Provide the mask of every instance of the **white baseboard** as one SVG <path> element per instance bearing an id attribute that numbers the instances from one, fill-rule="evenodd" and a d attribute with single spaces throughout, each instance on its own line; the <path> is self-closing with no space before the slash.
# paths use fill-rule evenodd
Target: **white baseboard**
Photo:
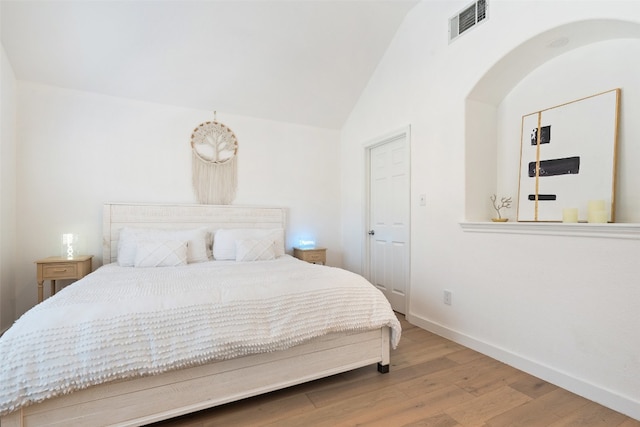
<path id="1" fill-rule="evenodd" d="M 591 400 L 640 421 L 640 402 L 587 382 L 569 375 L 550 366 L 542 364 L 511 352 L 507 350 L 477 339 L 434 322 L 408 313 L 406 319 L 412 324 L 464 346 L 472 349 L 504 363 L 569 391 L 585 398 Z"/>

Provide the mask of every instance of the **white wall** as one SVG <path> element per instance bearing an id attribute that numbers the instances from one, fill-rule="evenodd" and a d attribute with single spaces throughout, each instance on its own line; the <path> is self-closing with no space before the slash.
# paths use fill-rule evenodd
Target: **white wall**
<path id="1" fill-rule="evenodd" d="M 466 5 L 468 1 L 424 1 L 410 12 L 342 131 L 342 199 L 344 260 L 346 268 L 359 271 L 362 265 L 363 207 L 363 143 L 410 123 L 412 139 L 412 233 L 409 320 L 636 418 L 640 418 L 640 342 L 637 303 L 640 299 L 636 265 L 640 247 L 638 239 L 587 238 L 560 236 L 464 233 L 459 224 L 470 212 L 490 215 L 488 197 L 497 190 L 512 191 L 518 177 L 509 170 L 520 161 L 505 145 L 520 140 L 520 116 L 568 100 L 622 86 L 623 98 L 620 143 L 626 157 L 621 165 L 619 219 L 638 222 L 638 178 L 630 169 L 640 158 L 636 142 L 640 137 L 640 126 L 634 119 L 637 115 L 638 40 L 609 41 L 572 50 L 569 44 L 564 55 L 549 53 L 552 62 L 522 53 L 520 62 L 503 64 L 501 60 L 537 35 L 564 24 L 597 19 L 635 20 L 634 28 L 640 26 L 640 3 L 623 1 L 569 2 L 511 1 L 494 0 L 489 2 L 490 19 L 449 45 L 445 26 L 449 18 Z M 493 68 L 499 70 L 492 83 L 500 98 L 478 97 L 468 104 L 468 95 Z M 576 34 L 575 47 L 609 29 L 595 23 Z M 453 306 L 446 306 L 441 302 L 444 288 L 453 292 Z M 468 133 L 479 131 L 486 139 L 470 146 Z M 427 207 L 419 206 L 419 194 L 427 194 Z M 483 89 L 491 94 L 492 85 Z M 469 193 L 471 188 L 484 194 Z"/>
<path id="2" fill-rule="evenodd" d="M 34 260 L 60 253 L 60 233 L 75 232 L 84 236 L 86 252 L 95 255 L 96 266 L 101 264 L 102 204 L 106 202 L 197 203 L 191 185 L 191 161 L 190 136 L 193 129 L 202 122 L 213 119 L 213 113 L 122 99 L 22 82 L 18 82 L 18 163 L 17 178 L 18 234 L 16 310 L 19 315 L 37 302 Z M 283 206 L 288 208 L 287 246 L 288 251 L 301 235 L 316 237 L 318 244 L 328 247 L 328 265 L 340 265 L 339 177 L 336 173 L 339 141 L 339 131 L 314 128 L 238 116 L 230 116 L 218 111 L 217 118 L 233 130 L 239 140 L 238 193 L 233 204 Z"/>
<path id="3" fill-rule="evenodd" d="M 0 62 L 0 154 L 0 333 L 10 326 L 15 318 L 15 299 L 14 295 L 16 263 L 16 186 L 15 182 L 16 166 L 16 83 L 14 73 L 2 46 Z"/>

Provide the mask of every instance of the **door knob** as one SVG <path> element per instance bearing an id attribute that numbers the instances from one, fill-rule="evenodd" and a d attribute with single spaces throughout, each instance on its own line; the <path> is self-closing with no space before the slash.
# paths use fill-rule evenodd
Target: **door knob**
<path id="1" fill-rule="evenodd" d="M 369 231 L 368 232 L 369 235 L 374 235 L 375 233 L 375 231 L 373 230 L 371 230 Z"/>

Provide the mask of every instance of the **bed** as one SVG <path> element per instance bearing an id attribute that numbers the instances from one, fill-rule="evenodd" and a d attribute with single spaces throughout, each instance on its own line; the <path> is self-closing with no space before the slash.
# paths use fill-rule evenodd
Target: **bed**
<path id="1" fill-rule="evenodd" d="M 271 238 L 255 239 L 285 228 L 286 210 L 282 208 L 196 205 L 105 204 L 103 216 L 103 266 L 25 313 L 0 340 L 0 350 L 4 361 L 0 370 L 0 423 L 2 427 L 40 425 L 143 425 L 377 363 L 379 372 L 388 372 L 390 347 L 397 345 L 401 332 L 399 322 L 381 293 L 358 275 L 334 268 L 307 264 L 266 245 L 256 253 L 256 248 Z M 122 261 L 128 248 L 126 234 L 140 229 L 181 233 L 205 228 L 214 239 L 207 256 L 218 255 L 215 260 L 151 268 L 132 268 Z M 196 246 L 173 239 L 169 243 L 177 245 L 170 254 L 185 257 Z M 95 348 L 85 350 L 102 336 L 93 325 L 106 323 L 110 336 Z M 65 334 L 76 337 L 86 335 L 86 340 L 65 344 L 67 349 L 53 349 Z M 135 266 L 143 267 L 148 254 L 139 238 Z M 155 329 L 174 331 L 170 335 L 146 340 L 132 334 L 140 333 L 155 337 Z M 225 255 L 223 242 L 230 243 L 235 235 L 235 258 Z M 58 359 L 68 374 L 58 375 L 47 363 Z M 330 316 L 306 318 L 314 305 Z M 25 341 L 33 333 L 39 346 Z M 28 377 L 36 377 L 36 385 L 25 383 Z M 246 262 L 248 256 L 258 257 L 256 262 Z M 82 322 L 74 319 L 81 308 Z M 232 341 L 221 341 L 219 336 L 229 336 Z M 238 240 L 240 235 L 252 238 Z"/>

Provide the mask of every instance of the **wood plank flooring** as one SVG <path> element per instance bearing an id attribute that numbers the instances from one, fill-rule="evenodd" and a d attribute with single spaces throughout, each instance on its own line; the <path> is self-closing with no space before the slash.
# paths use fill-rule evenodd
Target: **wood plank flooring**
<path id="1" fill-rule="evenodd" d="M 374 366 L 364 367 L 350 372 L 155 424 L 156 427 L 263 426 L 368 426 L 497 427 L 533 426 L 640 427 L 639 422 L 448 340 L 411 325 L 399 316 L 404 329 L 400 345 L 391 355 L 391 373 L 379 374 Z"/>

